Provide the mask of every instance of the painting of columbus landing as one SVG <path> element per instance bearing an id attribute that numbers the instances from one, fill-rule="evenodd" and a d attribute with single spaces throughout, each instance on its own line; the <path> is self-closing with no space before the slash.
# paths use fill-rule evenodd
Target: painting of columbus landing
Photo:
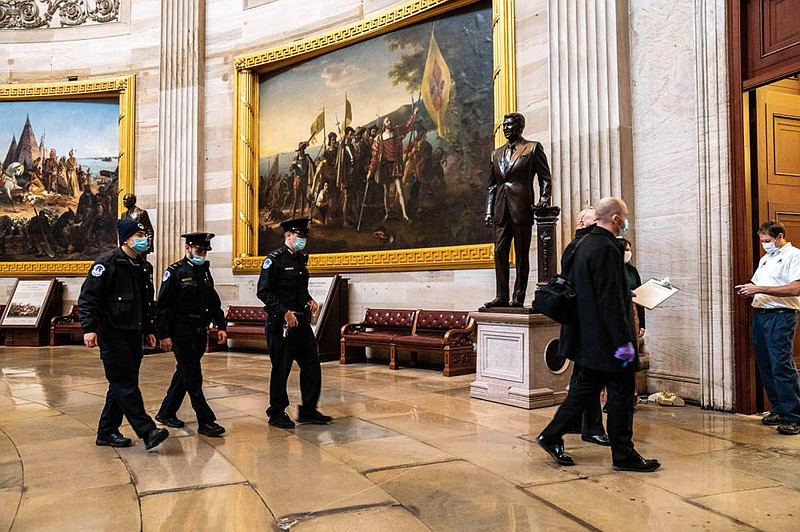
<path id="1" fill-rule="evenodd" d="M 116 245 L 115 225 L 117 216 L 119 131 L 119 103 L 117 99 L 80 100 L 0 102 L 0 154 L 2 165 L 2 188 L 0 192 L 0 261 L 14 261 L 91 260 L 100 252 Z"/>
<path id="2" fill-rule="evenodd" d="M 493 147 L 493 114 L 491 2 L 483 2 L 379 36 L 261 76 L 259 90 L 259 226 L 258 253 L 263 256 L 284 242 L 279 223 L 288 218 L 304 216 L 312 219 L 312 235 L 308 249 L 311 253 L 336 253 L 436 247 L 485 243 L 492 239 L 483 222 L 490 154 Z"/>

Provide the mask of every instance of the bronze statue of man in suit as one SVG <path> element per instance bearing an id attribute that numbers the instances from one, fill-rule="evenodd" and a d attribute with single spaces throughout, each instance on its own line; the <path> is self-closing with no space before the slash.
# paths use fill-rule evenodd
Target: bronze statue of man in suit
<path id="1" fill-rule="evenodd" d="M 551 205 L 551 175 L 546 155 L 540 142 L 526 140 L 522 135 L 525 125 L 524 115 L 512 113 L 504 116 L 503 131 L 508 142 L 491 153 L 492 168 L 488 186 L 488 195 L 485 222 L 487 226 L 495 228 L 495 248 L 496 298 L 486 303 L 485 307 L 523 307 L 529 272 L 529 254 L 535 208 Z M 516 257 L 516 279 L 511 300 L 509 300 L 509 255 L 512 238 Z M 534 207 L 534 176 L 538 176 L 540 195 L 538 203 Z"/>

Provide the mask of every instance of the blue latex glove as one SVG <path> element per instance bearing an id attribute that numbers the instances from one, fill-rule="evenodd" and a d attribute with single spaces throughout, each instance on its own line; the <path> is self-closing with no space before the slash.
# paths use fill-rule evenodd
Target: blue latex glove
<path id="1" fill-rule="evenodd" d="M 629 363 L 634 361 L 635 357 L 635 350 L 633 344 L 630 342 L 626 344 L 617 348 L 614 354 L 614 357 L 619 360 L 623 361 L 623 367 L 627 366 Z"/>

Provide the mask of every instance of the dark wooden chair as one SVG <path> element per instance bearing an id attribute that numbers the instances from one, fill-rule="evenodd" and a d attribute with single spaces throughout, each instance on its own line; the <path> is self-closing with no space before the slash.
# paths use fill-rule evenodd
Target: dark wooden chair
<path id="1" fill-rule="evenodd" d="M 59 336 L 67 336 L 71 338 L 73 334 L 82 333 L 83 332 L 80 325 L 80 317 L 78 305 L 72 305 L 69 313 L 61 316 L 56 316 L 51 319 L 50 330 L 50 340 L 49 345 L 53 346 L 58 345 L 56 341 Z"/>

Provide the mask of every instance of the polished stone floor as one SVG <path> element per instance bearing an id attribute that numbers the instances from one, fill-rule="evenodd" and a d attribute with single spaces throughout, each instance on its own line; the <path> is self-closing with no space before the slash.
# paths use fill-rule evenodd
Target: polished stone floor
<path id="1" fill-rule="evenodd" d="M 341 366 L 336 361 L 323 364 L 323 392 L 320 410 L 337 418 L 330 426 L 299 425 L 293 432 L 267 426 L 265 415 L 269 361 L 265 356 L 238 353 L 208 354 L 204 359 L 205 391 L 227 434 L 222 438 L 199 437 L 188 400 L 178 415 L 187 421 L 186 429 L 170 429 L 170 438 L 148 453 L 140 441 L 125 450 L 94 446 L 95 429 L 106 388 L 97 351 L 71 346 L 52 348 L 0 348 L 0 530 L 117 531 L 183 530 L 404 531 L 429 530 L 797 530 L 800 517 L 800 437 L 779 435 L 755 417 L 653 405 L 637 405 L 635 439 L 642 455 L 662 459 L 662 469 L 650 474 L 612 472 L 608 449 L 582 442 L 577 436 L 567 436 L 567 448 L 579 464 L 570 468 L 556 466 L 534 441 L 555 410 L 551 408 L 530 411 L 468 398 L 470 376 L 443 378 L 439 372 L 414 369 L 391 371 L 378 364 Z M 155 413 L 174 368 L 170 353 L 145 357 L 140 382 L 148 411 Z M 298 401 L 297 372 L 290 378 L 290 397 Z M 134 436 L 129 426 L 123 426 L 123 434 Z"/>

